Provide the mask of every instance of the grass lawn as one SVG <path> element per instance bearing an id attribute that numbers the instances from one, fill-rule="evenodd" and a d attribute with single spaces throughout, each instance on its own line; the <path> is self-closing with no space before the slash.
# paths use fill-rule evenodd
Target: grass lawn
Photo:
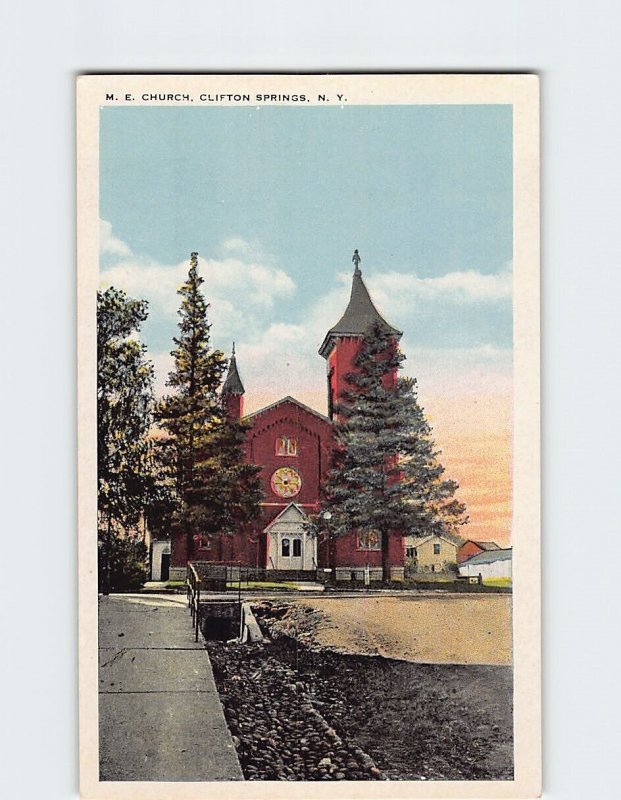
<path id="1" fill-rule="evenodd" d="M 483 584 L 487 586 L 503 587 L 512 588 L 512 578 L 488 578 L 483 580 Z"/>
<path id="2" fill-rule="evenodd" d="M 441 573 L 414 573 L 408 578 L 406 582 L 423 583 L 440 583 L 455 582 L 456 578 L 455 574 Z"/>
<path id="3" fill-rule="evenodd" d="M 241 581 L 241 589 L 281 589 L 299 590 L 304 588 L 304 586 L 294 582 L 249 581 L 247 582 Z M 238 588 L 238 584 L 235 580 L 231 582 L 227 582 L 227 588 L 235 589 Z"/>

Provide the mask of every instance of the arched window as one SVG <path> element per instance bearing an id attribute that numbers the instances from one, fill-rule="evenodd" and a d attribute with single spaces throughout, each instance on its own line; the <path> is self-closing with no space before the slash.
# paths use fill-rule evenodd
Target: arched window
<path id="1" fill-rule="evenodd" d="M 289 557 L 290 555 L 290 540 L 287 538 L 283 538 L 281 544 L 281 553 L 283 557 Z"/>
<path id="2" fill-rule="evenodd" d="M 296 538 L 297 539 L 293 539 L 293 556 L 296 557 L 301 557 L 301 540 Z"/>
<path id="3" fill-rule="evenodd" d="M 381 550 L 381 533 L 378 531 L 367 531 L 358 533 L 358 548 L 364 550 Z"/>
<path id="4" fill-rule="evenodd" d="M 280 436 L 276 439 L 275 452 L 276 456 L 297 456 L 297 439 L 293 437 Z"/>

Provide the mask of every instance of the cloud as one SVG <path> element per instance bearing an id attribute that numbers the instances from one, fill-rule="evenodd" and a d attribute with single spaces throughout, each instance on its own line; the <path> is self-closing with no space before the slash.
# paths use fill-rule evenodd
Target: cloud
<path id="1" fill-rule="evenodd" d="M 115 237 L 112 233 L 112 225 L 108 221 L 100 220 L 100 235 L 99 239 L 100 249 L 100 254 L 120 257 L 131 256 L 131 250 L 128 245 L 121 240 Z"/>
<path id="2" fill-rule="evenodd" d="M 369 287 L 378 306 L 390 307 L 393 316 L 410 313 L 413 308 L 423 309 L 435 302 L 446 302 L 458 305 L 509 302 L 512 296 L 512 269 L 509 261 L 499 272 L 487 274 L 473 270 L 457 271 L 435 277 L 421 278 L 412 273 L 401 273 L 397 272 L 377 273 L 369 279 Z"/>
<path id="3" fill-rule="evenodd" d="M 237 340 L 238 363 L 247 392 L 247 402 L 250 411 L 290 394 L 324 412 L 326 407 L 326 363 L 318 354 L 318 349 L 328 329 L 338 321 L 348 301 L 351 277 L 346 275 L 346 283 L 337 278 L 338 287 L 317 300 L 303 315 L 303 322 L 298 324 L 271 322 L 256 336 L 250 339 L 244 335 Z M 406 356 L 402 374 L 417 378 L 420 396 L 424 403 L 428 397 L 483 396 L 510 395 L 512 387 L 512 350 L 490 344 L 452 348 L 416 347 L 406 334 L 401 342 L 401 348 Z"/>
<path id="4" fill-rule="evenodd" d="M 210 306 L 210 321 L 216 336 L 227 339 L 236 338 L 242 333 L 255 336 L 264 326 L 264 318 L 277 307 L 278 303 L 290 297 L 295 291 L 296 285 L 289 275 L 281 268 L 243 254 L 243 240 L 235 239 L 235 246 L 239 254 L 219 259 L 199 257 L 199 273 L 204 279 L 203 289 Z M 109 223 L 102 221 L 102 253 L 115 253 L 117 257 L 112 265 L 102 264 L 99 283 L 104 288 L 112 285 L 149 302 L 150 316 L 158 321 L 160 328 L 168 326 L 171 339 L 174 332 L 179 304 L 178 288 L 186 281 L 189 264 L 188 259 L 172 265 L 134 255 L 125 243 L 114 237 Z M 250 254 L 253 250 L 249 245 L 245 254 Z"/>
<path id="5" fill-rule="evenodd" d="M 232 339 L 236 341 L 239 368 L 247 391 L 247 403 L 250 409 L 291 394 L 321 410 L 325 410 L 325 363 L 317 351 L 328 329 L 338 321 L 347 305 L 351 287 L 351 272 L 336 273 L 334 280 L 315 301 L 304 305 L 304 297 L 295 297 L 296 285 L 285 269 L 262 256 L 260 246 L 236 236 L 221 243 L 216 251 L 220 257 L 199 257 L 199 270 L 205 281 L 203 287 L 208 300 L 213 344 L 228 352 Z M 511 297 L 511 272 L 509 264 L 496 274 L 487 275 L 471 270 L 453 272 L 429 279 L 392 271 L 364 277 L 375 304 L 388 321 L 404 330 L 401 346 L 407 357 L 403 373 L 417 378 L 422 401 L 427 397 L 487 394 L 510 395 L 512 376 L 512 350 L 490 343 L 477 343 L 470 347 L 432 346 L 438 339 L 436 328 L 449 331 L 451 341 L 460 342 L 463 334 L 456 307 L 470 304 L 474 315 L 479 304 L 503 303 Z M 150 314 L 142 335 L 156 367 L 156 393 L 164 394 L 166 376 L 173 363 L 169 353 L 176 330 L 179 297 L 177 291 L 187 277 L 188 260 L 168 265 L 134 255 L 126 244 L 114 236 L 110 224 L 102 221 L 102 252 L 116 254 L 113 264 L 102 268 L 100 284 L 124 289 L 129 295 L 146 299 L 150 304 Z M 421 340 L 421 331 L 432 332 Z M 456 312 L 446 311 L 447 302 Z M 427 321 L 420 321 L 423 309 Z"/>

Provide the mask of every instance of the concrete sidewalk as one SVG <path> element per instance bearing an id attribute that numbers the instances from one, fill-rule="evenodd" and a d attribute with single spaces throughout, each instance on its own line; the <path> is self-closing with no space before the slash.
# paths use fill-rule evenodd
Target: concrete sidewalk
<path id="1" fill-rule="evenodd" d="M 189 614 L 184 597 L 168 595 L 113 595 L 99 598 L 99 689 L 100 779 L 114 781 L 197 781 L 244 780 L 231 737 L 224 718 L 208 655 L 201 642 L 195 643 Z"/>

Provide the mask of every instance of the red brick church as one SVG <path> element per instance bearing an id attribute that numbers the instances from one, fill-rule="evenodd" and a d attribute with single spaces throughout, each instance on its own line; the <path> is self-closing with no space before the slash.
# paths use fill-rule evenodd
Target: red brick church
<path id="1" fill-rule="evenodd" d="M 170 578 L 183 578 L 187 560 L 235 563 L 271 570 L 312 570 L 331 568 L 338 580 L 363 579 L 366 571 L 371 580 L 382 578 L 382 560 L 381 543 L 377 536 L 352 534 L 336 539 L 330 549 L 326 540 L 314 534 L 308 524 L 310 515 L 316 515 L 320 508 L 321 485 L 329 469 L 332 445 L 334 409 L 345 388 L 347 374 L 355 371 L 354 362 L 363 336 L 376 321 L 382 322 L 398 341 L 402 333 L 389 325 L 377 311 L 363 282 L 358 251 L 354 252 L 353 261 L 355 265 L 350 300 L 343 316 L 327 333 L 318 352 L 327 362 L 328 417 L 289 396 L 283 398 L 245 417 L 249 425 L 246 446 L 246 460 L 262 467 L 261 478 L 264 497 L 259 518 L 248 528 L 230 535 L 194 537 L 190 553 L 184 533 L 173 537 Z M 222 393 L 228 413 L 239 418 L 243 417 L 243 396 L 245 392 L 233 351 Z M 390 536 L 388 561 L 393 579 L 403 578 L 404 548 L 402 537 Z M 395 370 L 388 380 L 395 383 L 398 375 Z"/>

